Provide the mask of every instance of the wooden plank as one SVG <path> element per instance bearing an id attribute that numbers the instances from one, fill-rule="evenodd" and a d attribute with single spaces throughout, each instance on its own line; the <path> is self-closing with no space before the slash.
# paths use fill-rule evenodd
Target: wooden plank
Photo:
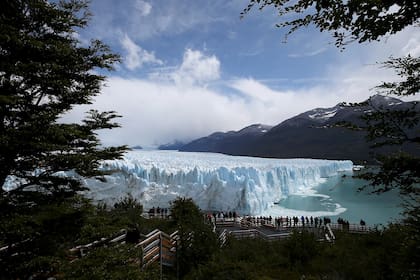
<path id="1" fill-rule="evenodd" d="M 156 247 L 152 249 L 146 254 L 144 254 L 143 259 L 144 260 L 146 260 L 150 258 L 153 258 L 156 254 L 159 255 L 159 247 Z"/>
<path id="2" fill-rule="evenodd" d="M 143 252 L 146 253 L 151 249 L 154 247 L 159 245 L 160 241 L 159 239 L 157 240 L 156 240 L 148 244 L 144 247 L 143 248 Z"/>
<path id="3" fill-rule="evenodd" d="M 175 252 L 173 252 L 169 250 L 165 249 L 167 250 L 162 250 L 161 254 L 163 255 L 161 256 L 175 256 Z"/>
<path id="4" fill-rule="evenodd" d="M 175 253 L 170 251 L 171 250 L 166 249 L 163 249 L 161 253 L 163 255 L 161 256 L 166 256 L 171 257 L 175 256 Z"/>
<path id="5" fill-rule="evenodd" d="M 165 248 L 169 248 L 173 247 L 173 245 L 171 241 L 167 239 L 163 239 L 161 240 L 162 242 L 162 246 L 167 247 Z"/>
<path id="6" fill-rule="evenodd" d="M 156 229 L 152 231 L 146 235 L 146 239 L 147 238 L 155 234 L 160 232 L 160 230 Z"/>
<path id="7" fill-rule="evenodd" d="M 143 267 L 145 267 L 155 262 L 159 259 L 159 254 L 158 254 L 151 259 L 147 261 L 143 264 Z"/>
<path id="8" fill-rule="evenodd" d="M 126 234 L 123 234 L 123 235 L 115 237 L 115 238 L 109 241 L 112 243 L 118 242 L 126 238 Z"/>
<path id="9" fill-rule="evenodd" d="M 168 234 L 164 232 L 160 231 L 161 237 L 164 238 L 171 239 L 171 236 Z"/>
<path id="10" fill-rule="evenodd" d="M 155 240 L 159 239 L 160 237 L 160 233 L 158 232 L 153 235 L 152 235 L 138 244 L 138 245 L 143 246 L 147 246 L 147 244 L 154 241 Z"/>

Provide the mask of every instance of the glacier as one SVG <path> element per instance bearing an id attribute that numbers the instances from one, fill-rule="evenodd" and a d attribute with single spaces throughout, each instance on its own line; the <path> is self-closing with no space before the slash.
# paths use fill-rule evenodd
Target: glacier
<path id="1" fill-rule="evenodd" d="M 348 160 L 294 159 L 274 159 L 234 156 L 212 153 L 195 153 L 172 151 L 157 151 L 137 150 L 126 153 L 123 159 L 119 160 L 105 161 L 100 168 L 108 171 L 112 171 L 112 175 L 107 175 L 104 182 L 93 179 L 83 179 L 84 183 L 89 189 L 84 194 L 95 201 L 113 204 L 119 199 L 129 194 L 140 201 L 146 209 L 153 207 L 169 207 L 171 201 L 179 197 L 191 197 L 202 210 L 235 211 L 241 214 L 258 215 L 265 212 L 277 202 L 291 194 L 311 192 L 313 188 L 331 176 L 337 175 L 341 171 L 351 171 L 353 166 L 352 162 Z"/>

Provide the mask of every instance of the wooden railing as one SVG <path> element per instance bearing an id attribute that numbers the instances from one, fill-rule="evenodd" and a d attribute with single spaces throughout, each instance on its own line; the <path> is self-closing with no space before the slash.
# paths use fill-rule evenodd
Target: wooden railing
<path id="1" fill-rule="evenodd" d="M 351 233 L 367 233 L 374 230 L 374 228 L 367 226 L 362 226 L 358 224 L 350 224 L 347 226 L 342 224 L 332 223 L 331 222 L 330 226 L 332 230 L 347 231 Z"/>
<path id="2" fill-rule="evenodd" d="M 137 248 L 142 248 L 141 267 L 144 268 L 155 262 L 159 261 L 162 266 L 166 266 L 173 267 L 176 262 L 176 250 L 178 239 L 178 231 L 175 232 L 170 235 L 157 229 L 154 230 L 147 235 L 146 234 L 146 238 L 135 246 Z"/>
<path id="3" fill-rule="evenodd" d="M 290 234 L 290 232 L 283 232 L 271 234 L 266 234 L 256 229 L 247 229 L 245 230 L 238 230 L 230 231 L 229 234 L 234 237 L 239 239 L 244 238 L 261 238 L 269 241 L 282 239 L 288 237 Z"/>
<path id="4" fill-rule="evenodd" d="M 127 232 L 124 228 L 115 236 L 110 238 L 101 238 L 100 240 L 96 240 L 90 243 L 82 245 L 79 245 L 70 249 L 69 251 L 71 256 L 70 259 L 75 260 L 80 257 L 82 257 L 86 255 L 89 251 L 95 248 L 100 247 L 105 245 L 121 243 L 125 243 Z"/>
<path id="5" fill-rule="evenodd" d="M 225 246 L 227 239 L 227 235 L 229 234 L 227 230 L 225 229 L 219 234 L 219 238 L 220 246 L 221 247 Z"/>

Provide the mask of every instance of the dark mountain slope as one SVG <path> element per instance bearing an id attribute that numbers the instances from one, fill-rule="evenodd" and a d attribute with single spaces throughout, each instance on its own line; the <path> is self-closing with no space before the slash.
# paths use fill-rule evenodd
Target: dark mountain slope
<path id="1" fill-rule="evenodd" d="M 351 130 L 343 128 L 331 127 L 343 121 L 361 125 L 363 121 L 359 118 L 365 114 L 378 109 L 385 110 L 401 110 L 414 107 L 420 112 L 418 102 L 403 102 L 399 99 L 377 95 L 366 101 L 364 106 L 351 107 L 344 104 L 339 104 L 331 108 L 319 108 L 308 111 L 291 118 L 270 129 L 259 125 L 252 125 L 237 132 L 217 133 L 196 140 L 182 147 L 182 151 L 194 151 L 217 152 L 235 155 L 246 155 L 263 157 L 290 158 L 302 157 L 307 158 L 342 159 L 350 159 L 356 162 L 368 161 L 373 162 L 372 152 L 388 153 L 401 147 L 390 147 L 375 149 L 370 148 L 371 143 L 366 142 L 365 132 Z M 419 148 L 413 145 L 403 145 L 402 150 L 416 155 L 420 154 Z M 419 133 L 419 126 L 407 132 L 413 134 Z"/>
<path id="2" fill-rule="evenodd" d="M 270 130 L 271 126 L 264 125 L 260 124 L 255 124 L 244 128 L 238 131 L 230 131 L 225 133 L 221 132 L 217 132 L 210 135 L 206 137 L 200 138 L 189 143 L 180 148 L 181 151 L 204 152 L 216 152 L 237 155 L 242 155 L 247 154 L 249 147 L 255 146 L 255 141 Z"/>

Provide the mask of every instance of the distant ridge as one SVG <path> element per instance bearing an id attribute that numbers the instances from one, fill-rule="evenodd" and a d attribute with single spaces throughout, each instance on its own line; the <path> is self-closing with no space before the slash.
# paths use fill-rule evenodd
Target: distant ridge
<path id="1" fill-rule="evenodd" d="M 136 150 L 140 149 L 143 149 L 142 146 L 138 145 L 131 147 L 131 149 L 138 149 Z"/>
<path id="2" fill-rule="evenodd" d="M 220 132 L 216 132 L 208 136 L 197 139 L 179 148 L 180 151 L 209 152 L 216 152 L 229 154 L 236 155 L 244 155 L 248 154 L 249 147 L 253 146 L 258 139 L 272 128 L 271 126 L 260 124 L 253 124 L 242 129 L 238 131 Z"/>
<path id="3" fill-rule="evenodd" d="M 312 158 L 335 159 L 350 159 L 357 163 L 367 160 L 373 162 L 372 152 L 389 152 L 392 148 L 388 147 L 374 150 L 369 147 L 370 143 L 366 142 L 365 132 L 351 130 L 344 128 L 330 128 L 338 122 L 345 121 L 357 124 L 362 124 L 360 116 L 369 111 L 378 108 L 393 110 L 407 109 L 413 106 L 420 112 L 418 102 L 404 102 L 395 98 L 379 95 L 375 95 L 366 101 L 364 106 L 353 107 L 340 103 L 330 108 L 317 108 L 297 115 L 273 127 L 260 124 L 255 124 L 244 128 L 238 131 L 217 132 L 205 137 L 200 138 L 180 147 L 180 151 L 209 152 L 216 152 L 234 155 L 241 155 L 282 158 Z M 410 153 L 419 155 L 420 151 L 413 145 L 405 145 L 402 149 Z"/>
<path id="4" fill-rule="evenodd" d="M 161 145 L 157 148 L 160 150 L 178 150 L 187 143 L 180 141 L 174 141 L 174 142 Z"/>

